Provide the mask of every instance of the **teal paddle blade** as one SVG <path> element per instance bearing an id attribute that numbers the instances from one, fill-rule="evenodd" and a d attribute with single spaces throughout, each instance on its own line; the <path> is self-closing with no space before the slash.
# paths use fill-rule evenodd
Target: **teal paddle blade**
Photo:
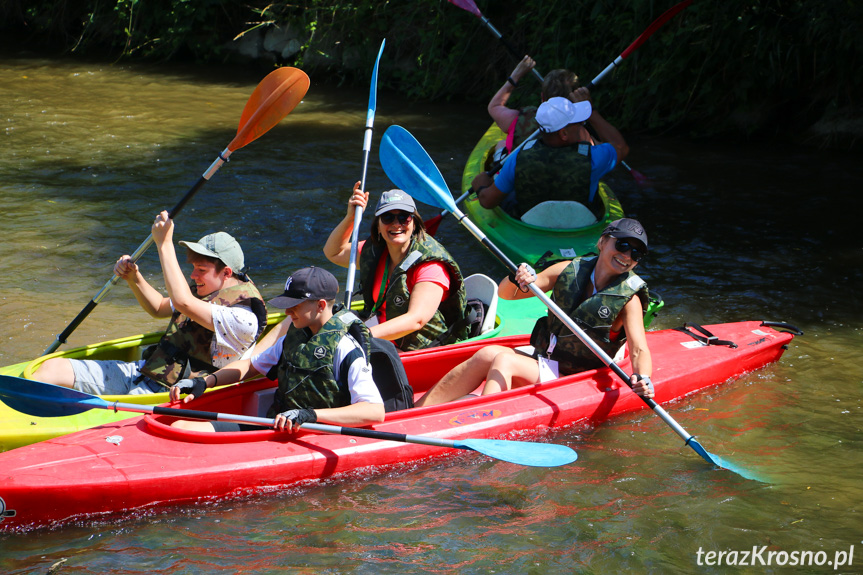
<path id="1" fill-rule="evenodd" d="M 58 417 L 79 414 L 95 408 L 105 408 L 110 404 L 101 398 L 69 388 L 7 375 L 0 375 L 0 400 L 14 410 L 30 415 L 40 417 Z"/>
<path id="2" fill-rule="evenodd" d="M 556 444 L 514 441 L 477 439 L 454 440 L 454 447 L 464 449 L 470 449 L 497 459 L 526 466 L 543 467 L 550 467 L 566 465 L 577 460 L 577 453 L 572 449 L 566 446 Z"/>
<path id="3" fill-rule="evenodd" d="M 744 478 L 765 483 L 769 482 L 757 476 L 751 472 L 740 467 L 718 456 L 709 452 L 693 437 L 686 443 L 706 461 L 716 466 L 736 473 Z"/>
<path id="4" fill-rule="evenodd" d="M 401 126 L 393 125 L 388 128 L 384 134 L 379 149 L 380 160 L 384 171 L 394 184 L 420 202 L 453 212 L 456 210 L 455 202 L 442 175 L 428 154 L 411 134 Z"/>

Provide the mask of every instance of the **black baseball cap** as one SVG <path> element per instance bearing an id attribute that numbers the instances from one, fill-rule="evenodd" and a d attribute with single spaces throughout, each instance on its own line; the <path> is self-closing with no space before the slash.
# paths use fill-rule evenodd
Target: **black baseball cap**
<path id="1" fill-rule="evenodd" d="M 287 278 L 283 294 L 270 300 L 269 304 L 276 308 L 287 309 L 295 306 L 307 300 L 334 300 L 339 290 L 338 283 L 334 275 L 325 269 L 312 266 L 297 271 Z"/>

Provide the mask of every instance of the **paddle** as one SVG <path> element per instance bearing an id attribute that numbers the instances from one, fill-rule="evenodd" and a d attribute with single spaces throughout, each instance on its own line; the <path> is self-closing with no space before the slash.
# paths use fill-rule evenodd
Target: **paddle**
<path id="1" fill-rule="evenodd" d="M 513 56 L 520 60 L 523 56 L 514 46 L 505 39 L 501 34 L 480 11 L 473 0 L 449 0 L 449 2 L 462 9 L 465 10 L 479 18 L 488 29 L 506 48 Z M 537 70 L 533 69 L 532 71 L 536 78 L 541 82 L 544 80 Z"/>
<path id="2" fill-rule="evenodd" d="M 0 375 L 0 399 L 11 408 L 26 414 L 38 417 L 53 417 L 73 415 L 95 409 L 106 409 L 214 421 L 241 423 L 271 427 L 275 424 L 273 419 L 203 411 L 107 401 L 100 397 L 65 387 L 6 375 Z M 574 462 L 577 458 L 576 452 L 567 446 L 545 443 L 481 439 L 468 439 L 452 440 L 428 436 L 408 435 L 367 429 L 344 427 L 314 423 L 304 423 L 301 428 L 311 431 L 450 448 L 472 450 L 494 458 L 526 466 L 547 467 L 560 466 Z"/>
<path id="3" fill-rule="evenodd" d="M 440 172 L 428 154 L 410 133 L 400 126 L 392 125 L 384 134 L 379 150 L 382 167 L 387 175 L 397 186 L 411 194 L 414 198 L 427 204 L 447 209 L 513 273 L 517 270 L 517 266 L 484 235 L 458 208 L 453 201 L 452 196 Z M 531 291 L 586 345 L 626 384 L 630 386 L 630 377 L 565 313 L 540 289 L 534 284 L 530 284 Z M 707 451 L 660 406 L 653 399 L 641 397 L 643 401 L 661 418 L 697 453 L 709 463 L 734 471 L 747 478 L 757 479 Z"/>
<path id="4" fill-rule="evenodd" d="M 268 74 L 258 85 L 247 102 L 243 110 L 236 135 L 218 157 L 170 212 L 169 217 L 174 219 L 195 194 L 229 158 L 231 153 L 254 141 L 268 131 L 295 108 L 308 90 L 310 82 L 308 76 L 302 71 L 296 68 L 282 67 Z M 42 353 L 46 355 L 56 350 L 80 324 L 120 280 L 120 276 L 114 275 L 72 321 Z M 151 234 L 135 251 L 131 257 L 133 262 L 138 260 L 154 241 Z"/>
<path id="5" fill-rule="evenodd" d="M 364 192 L 365 186 L 368 162 L 372 142 L 374 119 L 376 108 L 376 92 L 378 69 L 379 63 L 384 49 L 385 38 L 381 44 L 372 74 L 363 148 L 363 164 L 360 190 Z M 355 278 L 359 231 L 363 209 L 356 205 L 351 240 L 351 247 L 345 295 L 345 307 L 350 309 Z"/>

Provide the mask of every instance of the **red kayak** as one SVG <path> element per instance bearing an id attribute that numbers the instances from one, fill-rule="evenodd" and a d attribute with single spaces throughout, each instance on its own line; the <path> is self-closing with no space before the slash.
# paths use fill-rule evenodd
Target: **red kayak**
<path id="1" fill-rule="evenodd" d="M 440 447 L 302 431 L 295 435 L 268 430 L 221 434 L 183 431 L 170 427 L 172 417 L 148 414 L 0 453 L 0 531 L 24 530 L 88 518 L 114 516 L 136 510 L 234 497 L 340 476 L 366 467 L 383 468 L 454 452 Z M 384 423 L 368 427 L 376 430 L 451 439 L 484 438 L 524 439 L 525 432 L 541 440 L 536 430 L 589 422 L 595 424 L 615 415 L 645 409 L 645 404 L 606 367 L 490 396 L 470 397 L 446 404 L 388 413 Z M 662 404 L 724 382 L 778 360 L 794 336 L 758 321 L 705 326 L 715 337 L 709 341 L 697 330 L 666 330 L 647 333 L 653 361 L 657 403 Z M 452 367 L 489 343 L 512 346 L 527 345 L 528 336 L 516 336 L 406 353 L 402 358 L 417 398 Z M 210 393 L 187 406 L 196 410 L 261 416 L 270 405 L 274 382 L 262 380 Z M 618 364 L 629 374 L 631 365 L 627 357 Z"/>

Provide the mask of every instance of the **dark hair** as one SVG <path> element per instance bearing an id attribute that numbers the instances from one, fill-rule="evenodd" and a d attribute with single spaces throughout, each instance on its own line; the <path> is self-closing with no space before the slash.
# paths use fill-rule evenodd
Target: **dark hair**
<path id="1" fill-rule="evenodd" d="M 545 77 L 542 84 L 542 96 L 545 101 L 554 97 L 563 97 L 568 98 L 571 92 L 575 90 L 578 86 L 578 77 L 575 73 L 565 69 L 556 69 L 549 72 Z"/>
<path id="2" fill-rule="evenodd" d="M 370 240 L 372 244 L 379 248 L 383 248 L 385 243 L 379 231 L 379 226 L 380 214 L 372 220 L 370 231 Z M 417 239 L 421 241 L 425 239 L 426 233 L 425 225 L 419 213 L 415 210 L 412 215 L 413 223 L 414 224 L 413 228 L 412 237 L 417 235 Z"/>
<path id="3" fill-rule="evenodd" d="M 220 272 L 228 266 L 220 259 L 215 257 L 200 254 L 186 247 L 187 253 L 187 262 L 194 264 L 198 262 L 209 262 L 214 264 L 216 272 Z M 242 270 L 232 270 L 236 274 Z"/>

